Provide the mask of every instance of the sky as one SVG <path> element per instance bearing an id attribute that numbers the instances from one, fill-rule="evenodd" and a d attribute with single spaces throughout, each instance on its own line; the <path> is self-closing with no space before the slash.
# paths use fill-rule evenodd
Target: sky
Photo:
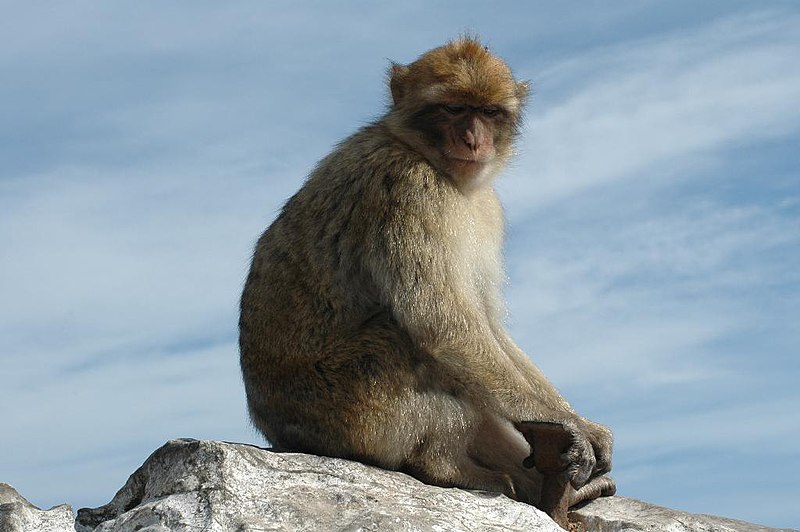
<path id="1" fill-rule="evenodd" d="M 780 527 L 800 528 L 800 414 L 800 9 L 793 1 L 409 2 L 68 2 L 0 2 L 0 411 L 0 478 L 41 508 L 67 502 L 75 508 L 105 504 L 152 451 L 171 438 L 186 437 L 264 444 L 247 419 L 237 353 L 237 305 L 254 242 L 313 166 L 340 140 L 381 115 L 388 104 L 385 72 L 391 60 L 404 63 L 464 32 L 476 33 L 533 87 L 517 156 L 497 183 L 509 219 L 506 249 L 508 325 L 512 335 L 580 413 L 611 427 L 615 434 L 614 474 L 619 494 L 691 512 L 714 514 Z"/>

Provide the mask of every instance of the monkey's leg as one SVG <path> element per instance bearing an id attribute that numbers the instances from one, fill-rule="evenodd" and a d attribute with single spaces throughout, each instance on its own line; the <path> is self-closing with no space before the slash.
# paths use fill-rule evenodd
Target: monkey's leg
<path id="1" fill-rule="evenodd" d="M 530 451 L 528 443 L 509 421 L 498 417 L 493 413 L 481 410 L 467 402 L 439 391 L 415 394 L 413 399 L 419 412 L 431 412 L 432 416 L 421 425 L 408 427 L 418 434 L 422 445 L 415 447 L 402 469 L 429 483 L 447 487 L 451 486 L 502 493 L 513 499 L 532 504 L 539 503 L 542 478 L 538 471 L 527 468 L 523 463 Z"/>
<path id="2" fill-rule="evenodd" d="M 540 481 L 536 473 L 523 467 L 522 462 L 529 452 L 527 443 L 511 424 L 479 410 L 466 401 L 445 390 L 441 375 L 416 351 L 408 337 L 391 323 L 377 322 L 302 359 L 294 358 L 292 368 L 280 367 L 280 373 L 269 374 L 268 397 L 249 396 L 252 418 L 278 448 L 353 459 L 391 469 L 405 471 L 428 483 L 499 492 L 526 502 L 537 502 Z"/>
<path id="3" fill-rule="evenodd" d="M 511 493 L 507 493 L 511 498 L 534 505 L 538 505 L 540 500 L 543 478 L 539 471 L 526 467 L 524 461 L 530 453 L 529 445 L 520 432 L 516 430 L 510 421 L 500 418 L 493 414 L 484 412 L 482 421 L 472 436 L 469 453 L 478 462 L 490 469 L 504 472 L 508 477 L 511 484 Z"/>

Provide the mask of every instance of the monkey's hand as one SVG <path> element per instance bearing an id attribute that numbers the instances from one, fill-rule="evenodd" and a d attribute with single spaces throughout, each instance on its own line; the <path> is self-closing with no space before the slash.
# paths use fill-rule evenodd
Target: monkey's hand
<path id="1" fill-rule="evenodd" d="M 596 462 L 593 470 L 590 476 L 593 478 L 609 472 L 612 468 L 612 457 L 613 437 L 611 432 L 608 428 L 604 426 L 581 417 L 581 429 L 588 439 L 592 447 Z"/>
<path id="2" fill-rule="evenodd" d="M 577 418 L 565 421 L 544 422 L 521 422 L 515 423 L 515 427 L 521 432 L 533 450 L 531 456 L 522 463 L 527 467 L 534 467 L 535 446 L 550 442 L 536 442 L 542 435 L 537 425 L 548 424 L 561 425 L 566 436 L 563 440 L 562 451 L 560 455 L 562 476 L 564 483 L 569 482 L 575 489 L 579 489 L 586 484 L 593 475 L 596 468 L 596 460 L 593 445 L 589 438 L 588 422 L 581 418 Z"/>

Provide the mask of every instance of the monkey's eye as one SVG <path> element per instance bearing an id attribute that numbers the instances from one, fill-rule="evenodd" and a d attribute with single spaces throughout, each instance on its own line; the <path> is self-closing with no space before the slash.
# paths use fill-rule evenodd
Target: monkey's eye
<path id="1" fill-rule="evenodd" d="M 496 107 L 484 107 L 480 110 L 483 115 L 484 115 L 488 117 L 492 117 L 495 116 L 500 113 L 500 109 Z"/>
<path id="2" fill-rule="evenodd" d="M 451 114 L 459 114 L 463 113 L 466 109 L 466 105 L 452 104 L 447 104 L 443 106 L 446 111 Z"/>

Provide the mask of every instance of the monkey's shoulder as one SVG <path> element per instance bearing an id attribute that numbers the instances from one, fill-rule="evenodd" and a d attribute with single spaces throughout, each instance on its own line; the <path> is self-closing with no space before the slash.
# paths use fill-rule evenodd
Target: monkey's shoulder
<path id="1" fill-rule="evenodd" d="M 348 192 L 360 195 L 366 193 L 383 195 L 392 191 L 393 186 L 402 186 L 407 189 L 416 188 L 429 188 L 437 182 L 437 173 L 427 160 L 419 153 L 393 136 L 381 122 L 376 122 L 361 129 L 339 143 L 331 153 L 320 161 L 309 177 L 308 184 L 312 187 L 320 187 L 328 193 L 337 191 Z"/>
<path id="2" fill-rule="evenodd" d="M 440 172 L 420 153 L 391 134 L 380 121 L 363 128 L 344 140 L 328 155 L 318 163 L 299 192 L 290 201 L 283 211 L 303 211 L 301 219 L 320 225 L 328 221 L 336 223 L 345 218 L 365 229 L 374 226 L 419 224 L 446 226 L 451 218 L 454 224 L 466 223 L 468 218 L 480 223 L 486 218 L 503 219 L 496 193 L 490 186 L 466 196 L 444 175 Z"/>

